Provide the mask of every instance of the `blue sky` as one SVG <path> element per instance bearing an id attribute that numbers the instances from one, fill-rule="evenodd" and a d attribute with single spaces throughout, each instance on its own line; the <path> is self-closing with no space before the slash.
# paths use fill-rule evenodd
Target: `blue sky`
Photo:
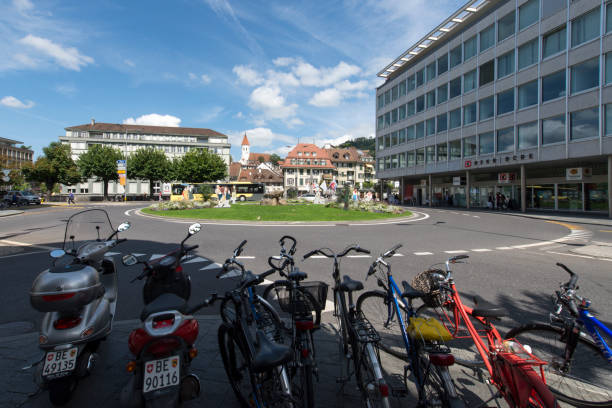
<path id="1" fill-rule="evenodd" d="M 292 1 L 169 0 L 127 1 L 123 0 L 71 1 L 0 0 L 0 136 L 22 141 L 40 154 L 42 148 L 64 133 L 64 127 L 87 123 L 93 117 L 99 122 L 144 124 L 209 128 L 229 135 L 234 159 L 239 159 L 241 138 L 245 131 L 251 143 L 251 151 L 285 153 L 297 142 L 338 143 L 350 138 L 374 135 L 375 87 L 381 83 L 375 74 L 397 56 L 463 4 L 463 0 L 386 0 Z"/>

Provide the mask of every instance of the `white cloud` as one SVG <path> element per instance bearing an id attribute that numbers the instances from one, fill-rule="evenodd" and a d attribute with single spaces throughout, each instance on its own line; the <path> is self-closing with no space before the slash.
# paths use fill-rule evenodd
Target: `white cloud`
<path id="1" fill-rule="evenodd" d="M 324 107 L 337 106 L 341 102 L 342 98 L 340 91 L 334 88 L 329 88 L 322 91 L 318 92 L 309 100 L 309 104 L 319 107 Z"/>
<path id="2" fill-rule="evenodd" d="M 299 78 L 301 83 L 306 86 L 321 87 L 329 86 L 351 76 L 359 74 L 362 70 L 358 66 L 348 64 L 342 61 L 334 67 L 328 68 L 317 68 L 310 64 L 304 61 L 300 61 L 293 69 L 294 74 Z"/>
<path id="3" fill-rule="evenodd" d="M 191 72 L 189 73 L 188 74 L 189 80 L 200 83 L 206 85 L 210 83 L 211 82 L 211 78 L 207 75 L 205 74 L 197 75 Z"/>
<path id="4" fill-rule="evenodd" d="M 370 84 L 367 81 L 363 80 L 356 82 L 351 82 L 347 80 L 344 80 L 334 85 L 336 86 L 334 87 L 340 91 L 348 92 L 353 91 L 359 91 L 371 88 Z"/>
<path id="5" fill-rule="evenodd" d="M 136 64 L 132 61 L 129 59 L 125 59 L 124 62 L 127 66 L 134 68 Z"/>
<path id="6" fill-rule="evenodd" d="M 286 104 L 285 98 L 281 93 L 280 87 L 273 85 L 263 85 L 253 90 L 250 96 L 249 105 L 252 109 L 262 111 L 266 119 L 289 119 L 295 116 L 298 105 L 296 104 Z"/>
<path id="7" fill-rule="evenodd" d="M 29 0 L 13 0 L 13 5 L 18 11 L 23 13 L 24 12 L 31 10 L 35 7 L 34 6 Z"/>
<path id="8" fill-rule="evenodd" d="M 36 51 L 42 56 L 52 58 L 58 65 L 71 70 L 80 71 L 81 67 L 94 63 L 94 59 L 88 56 L 81 54 L 75 47 L 64 47 L 48 39 L 29 34 L 20 40 L 18 41 L 22 44 L 30 47 Z"/>
<path id="9" fill-rule="evenodd" d="M 300 82 L 292 73 L 282 72 L 272 70 L 268 70 L 266 74 L 268 79 L 267 80 L 268 83 L 279 84 L 277 85 L 283 86 L 298 87 L 300 84 Z"/>
<path id="10" fill-rule="evenodd" d="M 220 106 L 216 106 L 211 108 L 210 108 L 200 116 L 197 120 L 199 122 L 209 122 L 217 118 L 220 114 L 224 112 L 224 108 Z"/>
<path id="11" fill-rule="evenodd" d="M 233 71 L 238 77 L 239 81 L 247 85 L 252 86 L 256 86 L 263 83 L 263 79 L 258 72 L 247 66 L 237 65 L 239 66 L 234 66 Z"/>
<path id="12" fill-rule="evenodd" d="M 6 96 L 1 99 L 0 100 L 0 104 L 1 104 L 8 107 L 20 109 L 27 109 L 31 108 L 35 105 L 34 102 L 28 100 L 25 103 L 18 99 L 12 96 Z"/>
<path id="13" fill-rule="evenodd" d="M 123 121 L 124 124 L 139 125 L 161 126 L 172 127 L 176 127 L 180 126 L 181 120 L 180 118 L 170 115 L 161 115 L 154 113 L 151 114 L 143 115 L 135 119 L 131 116 Z"/>
<path id="14" fill-rule="evenodd" d="M 72 84 L 60 84 L 55 87 L 55 91 L 66 96 L 74 96 L 77 92 L 77 88 Z"/>
<path id="15" fill-rule="evenodd" d="M 288 57 L 280 57 L 273 60 L 273 64 L 277 66 L 283 67 L 288 66 L 294 63 L 295 63 L 296 60 L 294 58 Z"/>
<path id="16" fill-rule="evenodd" d="M 262 148 L 270 147 L 274 144 L 282 143 L 286 145 L 290 145 L 295 144 L 296 139 L 295 137 L 273 132 L 270 128 L 260 127 L 250 129 L 237 132 L 230 132 L 229 137 L 230 143 L 236 146 L 240 146 L 245 132 L 252 148 L 253 147 L 264 147 Z"/>
<path id="17" fill-rule="evenodd" d="M 242 112 L 240 110 L 238 113 L 234 115 L 234 117 L 240 119 L 244 118 L 244 116 Z"/>

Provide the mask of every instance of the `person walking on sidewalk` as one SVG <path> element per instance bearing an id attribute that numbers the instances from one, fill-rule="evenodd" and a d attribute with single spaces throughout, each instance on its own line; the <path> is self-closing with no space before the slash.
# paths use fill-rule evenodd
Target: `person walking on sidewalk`
<path id="1" fill-rule="evenodd" d="M 68 205 L 73 204 L 75 204 L 74 197 L 74 195 L 72 191 L 71 191 L 68 196 Z"/>

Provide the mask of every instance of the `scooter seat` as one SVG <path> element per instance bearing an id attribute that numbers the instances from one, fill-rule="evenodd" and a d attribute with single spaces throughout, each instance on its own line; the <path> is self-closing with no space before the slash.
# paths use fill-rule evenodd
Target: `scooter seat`
<path id="1" fill-rule="evenodd" d="M 166 311 L 175 310 L 181 313 L 185 313 L 188 306 L 186 300 L 174 294 L 168 293 L 164 293 L 157 297 L 153 301 L 146 305 L 142 311 L 140 318 L 143 322 L 146 318 L 152 314 Z"/>
<path id="2" fill-rule="evenodd" d="M 262 372 L 287 362 L 291 359 L 291 349 L 285 345 L 275 343 L 267 338 L 263 331 L 258 330 L 256 334 L 257 346 L 255 355 L 253 361 L 253 367 L 256 372 Z"/>

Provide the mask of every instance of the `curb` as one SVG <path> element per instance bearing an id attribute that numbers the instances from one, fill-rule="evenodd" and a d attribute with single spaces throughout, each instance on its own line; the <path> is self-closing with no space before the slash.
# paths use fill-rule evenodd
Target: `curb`
<path id="1" fill-rule="evenodd" d="M 557 216 L 553 216 L 530 214 L 519 214 L 502 212 L 498 214 L 504 215 L 527 218 L 543 220 L 550 221 L 556 221 L 569 222 L 577 224 L 593 225 L 600 226 L 612 226 L 612 220 L 604 219 L 599 220 L 595 219 L 586 219 L 573 217 Z"/>
<path id="2" fill-rule="evenodd" d="M 6 217 L 10 216 L 17 215 L 24 213 L 26 211 L 20 210 L 3 210 L 1 211 L 0 212 L 0 217 Z"/>

